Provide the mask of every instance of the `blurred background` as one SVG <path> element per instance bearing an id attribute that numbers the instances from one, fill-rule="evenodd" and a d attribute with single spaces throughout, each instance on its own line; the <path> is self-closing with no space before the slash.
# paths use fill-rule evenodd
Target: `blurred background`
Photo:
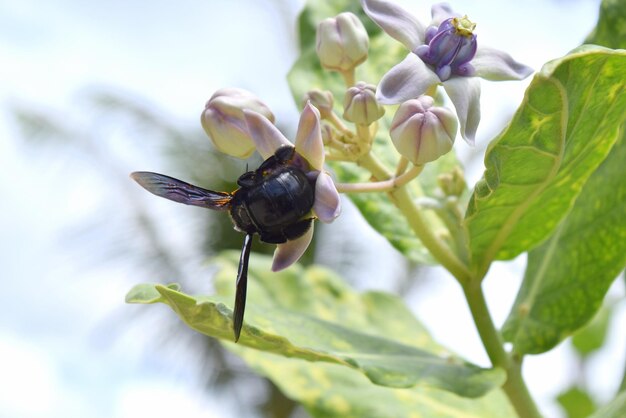
<path id="1" fill-rule="evenodd" d="M 132 170 L 159 171 L 214 190 L 232 190 L 235 178 L 260 160 L 241 161 L 215 153 L 198 120 L 205 103 L 218 87 L 240 87 L 252 91 L 271 107 L 284 134 L 293 138 L 299 112 L 284 78 L 298 54 L 295 23 L 304 0 L 179 1 L 128 2 L 119 0 L 99 2 L 21 0 L 0 2 L 0 284 L 0 417 L 290 417 L 307 416 L 269 382 L 248 370 L 243 362 L 221 349 L 219 344 L 188 329 L 165 307 L 125 305 L 124 295 L 135 283 L 180 281 L 188 293 L 211 293 L 211 255 L 225 248 L 240 248 L 242 236 L 233 231 L 228 219 L 202 209 L 178 205 L 145 193 L 127 177 Z M 474 363 L 489 365 L 459 288 L 443 269 L 411 266 L 366 224 L 345 199 L 343 216 L 331 226 L 321 226 L 305 260 L 332 267 L 357 288 L 400 292 L 437 340 Z M 479 41 L 510 52 L 515 58 L 537 69 L 579 45 L 596 24 L 599 0 L 494 2 L 451 1 L 452 6 L 478 23 Z M 598 404 L 610 400 L 620 384 L 626 359 L 624 280 L 618 280 L 610 292 L 609 338 L 601 348 L 582 358 L 568 340 L 547 354 L 527 358 L 524 373 L 534 395 L 547 416 L 565 416 L 556 398 L 575 384 L 586 389 Z M 482 120 L 474 150 L 460 141 L 455 145 L 472 184 L 482 175 L 482 153 L 488 141 L 503 128 L 522 97 L 527 81 L 520 83 L 483 83 Z M 494 264 L 485 283 L 488 301 L 497 324 L 503 323 L 518 288 L 525 261 L 523 256 L 511 262 Z M 404 5 L 427 21 L 429 3 L 404 1 Z"/>

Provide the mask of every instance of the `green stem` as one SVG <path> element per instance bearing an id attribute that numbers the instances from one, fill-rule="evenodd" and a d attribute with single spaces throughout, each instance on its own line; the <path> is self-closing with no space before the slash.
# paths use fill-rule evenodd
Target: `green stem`
<path id="1" fill-rule="evenodd" d="M 389 193 L 393 201 L 403 214 L 416 235 L 437 261 L 439 262 L 462 283 L 468 281 L 470 277 L 470 273 L 467 268 L 450 249 L 449 246 L 436 235 L 423 215 L 416 206 L 406 187 L 399 187 Z M 376 179 L 390 179 L 392 175 L 370 152 L 357 161 L 360 165 L 369 170 Z"/>
<path id="2" fill-rule="evenodd" d="M 530 394 L 521 374 L 521 358 L 510 355 L 505 351 L 501 337 L 494 324 L 488 309 L 481 286 L 482 278 L 473 276 L 466 265 L 458 257 L 445 242 L 440 239 L 432 230 L 413 200 L 406 187 L 398 187 L 388 193 L 403 214 L 416 235 L 430 252 L 459 282 L 463 288 L 475 324 L 483 344 L 493 366 L 503 369 L 507 375 L 507 379 L 502 388 L 519 416 L 523 418 L 540 418 L 541 414 Z M 371 153 L 359 159 L 358 163 L 370 171 L 376 179 L 389 179 L 393 175 Z"/>
<path id="3" fill-rule="evenodd" d="M 468 281 L 470 277 L 470 273 L 466 265 L 462 262 L 445 242 L 435 234 L 430 225 L 421 212 L 416 206 L 406 187 L 402 187 L 390 193 L 397 206 L 404 215 L 416 235 L 437 261 L 443 266 L 461 283 Z"/>
<path id="4" fill-rule="evenodd" d="M 506 371 L 507 379 L 502 388 L 519 416 L 523 418 L 540 418 L 541 415 L 523 379 L 521 372 L 521 361 L 518 357 L 509 355 L 504 349 L 502 340 L 491 318 L 482 289 L 480 280 L 471 280 L 462 285 L 472 316 L 483 344 L 493 366 L 502 368 Z"/>

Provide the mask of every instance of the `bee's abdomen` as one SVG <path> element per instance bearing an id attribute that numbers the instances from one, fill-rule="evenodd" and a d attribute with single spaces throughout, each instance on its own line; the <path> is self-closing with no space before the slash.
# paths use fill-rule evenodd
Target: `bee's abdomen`
<path id="1" fill-rule="evenodd" d="M 249 189 L 243 201 L 251 221 L 262 231 L 269 231 L 280 230 L 297 222 L 312 209 L 314 201 L 314 189 L 310 181 L 302 171 L 294 167 L 285 166 L 259 184 Z"/>

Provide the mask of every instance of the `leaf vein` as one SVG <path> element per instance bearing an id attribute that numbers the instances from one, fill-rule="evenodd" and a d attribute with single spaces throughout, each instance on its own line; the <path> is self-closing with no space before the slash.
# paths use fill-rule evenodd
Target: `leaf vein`
<path id="1" fill-rule="evenodd" d="M 501 144 L 503 145 L 498 145 L 498 149 L 499 148 L 510 150 L 528 150 L 545 156 L 554 159 L 558 159 L 559 155 L 541 149 L 534 146 L 528 145 L 516 145 L 514 146 Z"/>

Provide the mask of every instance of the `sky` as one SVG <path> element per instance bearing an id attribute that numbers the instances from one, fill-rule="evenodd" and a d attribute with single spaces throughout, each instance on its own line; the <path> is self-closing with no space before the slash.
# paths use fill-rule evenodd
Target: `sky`
<path id="1" fill-rule="evenodd" d="M 220 87 L 241 87 L 253 91 L 271 107 L 288 136 L 294 133 L 298 115 L 284 78 L 297 53 L 294 23 L 301 1 L 208 1 L 99 2 L 19 0 L 0 3 L 0 172 L 4 181 L 0 185 L 0 260 L 3 264 L 0 327 L 0 383 L 5 390 L 0 391 L 0 417 L 127 417 L 146 416 L 227 417 L 241 414 L 236 398 L 207 393 L 198 384 L 198 372 L 191 364 L 174 367 L 168 350 L 152 350 L 155 331 L 129 319 L 139 311 L 122 303 L 125 292 L 137 281 L 131 265 L 120 263 L 91 265 L 98 242 L 76 252 L 82 241 L 72 243 L 71 231 L 106 211 L 112 219 L 125 213 L 107 205 L 107 182 L 78 151 L 63 155 L 36 151 L 20 142 L 10 109 L 19 106 L 47 109 L 71 125 L 83 126 L 102 135 L 116 135 L 115 127 L 84 122 L 94 116 L 81 102 L 81 94 L 98 86 L 129 93 L 185 123 L 196 123 L 207 99 Z M 516 59 L 536 68 L 578 46 L 596 23 L 598 0 L 547 1 L 530 0 L 525 2 L 481 1 L 457 1 L 450 4 L 477 22 L 481 42 L 510 52 Z M 427 273 L 443 280 L 430 280 L 428 293 L 411 295 L 410 305 L 438 341 L 472 361 L 486 366 L 488 362 L 467 311 L 460 288 L 438 268 Z M 548 416 L 560 416 L 552 398 L 573 377 L 573 354 L 565 343 L 546 355 L 528 357 L 524 372 L 535 396 Z M 458 140 L 455 149 L 464 160 L 485 147 L 488 139 L 500 130 L 521 99 L 526 83 L 482 83 L 482 119 L 474 151 Z M 487 298 L 497 325 L 502 323 L 514 298 L 524 260 L 522 256 L 511 263 L 496 263 L 485 282 Z M 606 349 L 591 361 L 596 371 L 591 378 L 598 396 L 605 402 L 618 383 L 626 345 L 615 332 Z M 181 257 L 189 256 L 190 227 L 175 211 L 155 208 L 167 216 L 169 225 L 182 225 L 171 238 Z M 387 288 L 395 269 L 377 265 L 358 284 L 363 288 Z M 122 139 L 115 140 L 129 172 L 140 163 L 158 164 L 147 150 L 146 155 L 127 149 Z M 372 253 L 380 254 L 392 264 L 400 258 L 375 232 L 364 230 Z M 365 228 L 349 208 L 337 229 Z M 429 3 L 404 1 L 405 6 L 420 16 L 429 16 Z M 482 175 L 480 161 L 467 166 L 468 177 L 473 183 Z M 626 329 L 626 312 L 622 307 L 612 329 Z M 115 321 L 130 321 L 122 331 L 110 324 Z M 189 269 L 206 275 L 206 268 L 199 264 Z M 615 285 L 610 294 L 620 296 L 624 290 Z"/>

